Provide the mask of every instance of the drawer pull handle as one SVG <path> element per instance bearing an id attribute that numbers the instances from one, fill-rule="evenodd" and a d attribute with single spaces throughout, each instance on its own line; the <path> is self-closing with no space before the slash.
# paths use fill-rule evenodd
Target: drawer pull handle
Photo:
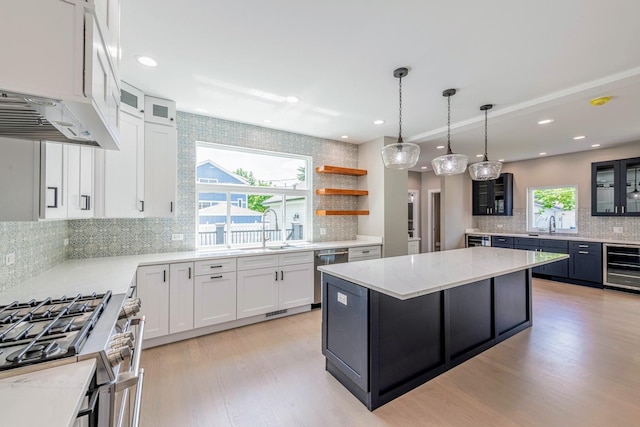
<path id="1" fill-rule="evenodd" d="M 580 251 L 577 253 L 582 254 L 588 254 L 591 252 L 587 251 Z"/>
<path id="2" fill-rule="evenodd" d="M 364 254 L 370 253 L 370 251 L 369 250 L 365 250 L 361 252 Z"/>
<path id="3" fill-rule="evenodd" d="M 587 248 L 590 246 L 588 245 L 581 244 L 579 245 L 578 246 L 578 247 L 583 248 Z"/>
<path id="4" fill-rule="evenodd" d="M 209 278 L 214 279 L 218 279 L 223 277 L 222 275 L 218 275 L 216 276 L 212 276 Z"/>
<path id="5" fill-rule="evenodd" d="M 211 265 L 210 267 L 211 269 L 218 268 L 222 268 L 222 265 Z"/>

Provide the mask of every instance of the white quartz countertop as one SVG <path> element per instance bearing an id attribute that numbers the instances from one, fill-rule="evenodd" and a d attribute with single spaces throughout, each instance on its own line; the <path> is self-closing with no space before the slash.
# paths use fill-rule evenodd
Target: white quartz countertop
<path id="1" fill-rule="evenodd" d="M 407 299 L 474 282 L 569 258 L 568 254 L 563 254 L 485 247 L 470 248 L 394 257 L 324 266 L 317 268 L 321 271 L 362 286 L 402 300 Z"/>
<path id="2" fill-rule="evenodd" d="M 560 240 L 575 241 L 596 242 L 618 244 L 636 244 L 640 245 L 640 241 L 615 239 L 596 238 L 592 238 L 577 236 L 562 234 L 551 234 L 543 232 L 532 232 L 531 234 L 525 233 L 506 233 L 490 232 L 474 231 L 472 232 L 466 232 L 467 235 L 478 236 L 500 236 L 511 237 L 526 238 L 547 239 Z"/>
<path id="3" fill-rule="evenodd" d="M 5 305 L 15 301 L 27 301 L 33 299 L 39 300 L 49 297 L 71 296 L 80 293 L 84 294 L 93 292 L 102 293 L 110 290 L 114 294 L 125 293 L 132 283 L 138 266 L 178 262 L 200 261 L 209 259 L 220 258 L 252 256 L 264 254 L 284 253 L 335 248 L 381 245 L 381 241 L 360 239 L 356 240 L 310 243 L 302 243 L 279 250 L 255 248 L 225 250 L 191 251 L 110 257 L 69 260 L 43 272 L 39 275 L 0 292 L 0 305 Z"/>
<path id="4" fill-rule="evenodd" d="M 80 362 L 67 364 L 56 367 L 14 376 L 0 380 L 0 401 L 4 402 L 0 416 L 0 424 L 7 426 L 30 426 L 69 427 L 75 423 L 77 414 L 81 407 L 83 398 L 88 388 L 96 366 L 95 358 Z"/>

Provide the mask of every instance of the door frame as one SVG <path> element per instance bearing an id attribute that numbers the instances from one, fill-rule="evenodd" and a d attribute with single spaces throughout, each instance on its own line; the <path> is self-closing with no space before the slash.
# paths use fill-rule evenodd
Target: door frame
<path id="1" fill-rule="evenodd" d="M 442 189 L 428 189 L 427 210 L 427 226 L 428 226 L 426 234 L 427 246 L 427 252 L 433 252 L 435 246 L 433 229 L 435 220 L 434 221 L 435 214 L 434 207 L 435 203 L 434 202 L 435 194 L 440 195 Z"/>

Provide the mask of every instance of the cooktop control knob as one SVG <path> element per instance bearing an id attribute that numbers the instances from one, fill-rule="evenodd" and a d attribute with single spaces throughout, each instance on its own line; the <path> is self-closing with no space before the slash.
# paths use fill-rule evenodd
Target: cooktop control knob
<path id="1" fill-rule="evenodd" d="M 115 367 L 123 361 L 127 359 L 131 356 L 131 349 L 127 346 L 112 349 L 107 352 L 107 357 L 112 367 Z"/>
<path id="2" fill-rule="evenodd" d="M 119 318 L 128 318 L 132 317 L 140 311 L 141 307 L 141 302 L 140 298 L 133 298 L 124 302 L 123 306 L 120 312 Z"/>

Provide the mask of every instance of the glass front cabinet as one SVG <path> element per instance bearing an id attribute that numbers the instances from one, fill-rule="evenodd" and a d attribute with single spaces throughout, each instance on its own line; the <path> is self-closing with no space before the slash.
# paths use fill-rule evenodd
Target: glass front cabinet
<path id="1" fill-rule="evenodd" d="M 502 173 L 498 179 L 485 181 L 472 181 L 472 215 L 487 215 L 512 216 L 512 206 L 513 176 L 511 173 Z"/>
<path id="2" fill-rule="evenodd" d="M 591 212 L 592 216 L 640 216 L 640 157 L 627 159 L 592 163 L 592 205 Z"/>

